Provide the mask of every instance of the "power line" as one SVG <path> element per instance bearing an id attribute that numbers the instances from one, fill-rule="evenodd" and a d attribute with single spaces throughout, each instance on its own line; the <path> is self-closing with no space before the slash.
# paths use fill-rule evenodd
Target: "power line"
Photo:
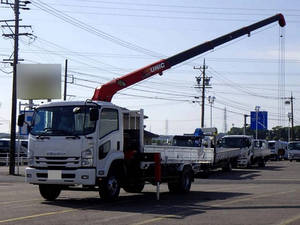
<path id="1" fill-rule="evenodd" d="M 141 53 L 152 56 L 156 58 L 161 56 L 162 55 L 155 52 L 131 43 L 123 40 L 98 29 L 75 18 L 63 13 L 60 11 L 43 2 L 39 0 L 34 0 L 32 1 L 33 5 L 42 10 L 53 15 L 58 18 L 76 27 L 86 31 L 97 36 L 121 46 Z"/>
<path id="2" fill-rule="evenodd" d="M 169 4 L 171 5 L 161 4 L 148 3 L 128 2 L 120 2 L 115 1 L 113 2 L 109 1 L 93 0 L 85 0 L 85 2 L 98 3 L 110 4 L 117 5 L 124 5 L 128 6 L 128 5 L 152 7 L 156 7 L 163 8 L 161 7 L 174 8 L 180 8 L 201 9 L 221 10 L 240 10 L 245 11 L 243 10 L 256 11 L 277 11 L 275 12 L 282 11 L 291 11 L 300 12 L 300 9 L 296 9 L 288 8 L 290 9 L 278 8 L 279 9 L 273 8 L 253 8 L 239 7 L 233 8 L 235 7 L 217 7 L 201 6 L 193 5 L 195 4 L 189 6 L 185 5 L 175 5 Z M 77 0 L 81 2 L 83 1 L 79 0 Z"/>

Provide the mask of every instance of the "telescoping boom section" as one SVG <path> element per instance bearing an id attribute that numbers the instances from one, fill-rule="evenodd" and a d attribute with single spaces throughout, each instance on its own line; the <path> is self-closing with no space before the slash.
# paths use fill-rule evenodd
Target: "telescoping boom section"
<path id="1" fill-rule="evenodd" d="M 103 101 L 110 102 L 115 93 L 123 89 L 139 82 L 156 74 L 162 75 L 163 71 L 168 69 L 175 65 L 190 59 L 196 56 L 213 49 L 218 46 L 235 39 L 247 34 L 250 36 L 251 32 L 262 27 L 277 21 L 281 27 L 284 27 L 286 23 L 283 14 L 276 14 L 276 15 L 237 30 L 212 40 L 196 46 L 192 48 L 177 54 L 166 59 L 163 59 L 154 63 L 137 70 L 121 77 L 115 79 L 95 89 L 94 95 L 92 100 L 99 101 Z"/>

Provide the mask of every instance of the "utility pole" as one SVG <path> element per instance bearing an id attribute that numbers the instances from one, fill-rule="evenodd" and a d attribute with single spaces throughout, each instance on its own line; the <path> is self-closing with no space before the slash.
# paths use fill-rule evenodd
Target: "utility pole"
<path id="1" fill-rule="evenodd" d="M 260 107 L 261 106 L 257 106 L 255 107 L 256 115 L 256 139 L 258 139 L 258 114 Z"/>
<path id="2" fill-rule="evenodd" d="M 224 133 L 227 133 L 227 111 L 225 106 L 224 111 Z"/>
<path id="3" fill-rule="evenodd" d="M 66 58 L 65 63 L 65 70 L 64 85 L 64 96 L 63 100 L 66 101 L 67 93 L 67 77 L 68 65 L 68 61 Z"/>
<path id="4" fill-rule="evenodd" d="M 27 1 L 23 1 L 15 0 L 14 3 L 10 3 L 9 0 L 1 0 L 1 3 L 4 4 L 9 5 L 13 8 L 14 12 L 15 18 L 14 20 L 9 20 L 0 21 L 1 22 L 3 22 L 7 25 L 3 25 L 0 27 L 4 28 L 8 28 L 11 32 L 11 34 L 3 34 L 4 37 L 10 37 L 14 39 L 14 51 L 13 56 L 14 56 L 12 64 L 13 66 L 13 73 L 12 96 L 11 120 L 10 145 L 10 155 L 9 174 L 14 175 L 15 173 L 15 156 L 16 130 L 16 118 L 17 98 L 17 92 L 16 88 L 17 82 L 17 65 L 19 61 L 18 54 L 18 50 L 19 36 L 21 35 L 25 35 L 27 36 L 32 34 L 26 33 L 19 33 L 19 27 L 24 27 L 22 28 L 31 27 L 29 26 L 21 26 L 19 25 L 20 19 L 19 20 L 20 9 L 24 9 L 26 10 L 30 9 L 25 6 L 31 2 Z M 9 25 L 8 22 L 12 22 L 14 21 L 16 23 L 13 25 Z M 4 60 L 7 61 L 11 61 L 11 59 L 7 59 L 9 60 Z M 12 27 L 14 27 L 14 31 L 13 32 Z"/>
<path id="5" fill-rule="evenodd" d="M 210 105 L 210 126 L 212 129 L 212 106 L 216 98 L 215 96 L 208 96 L 208 101 Z"/>
<path id="6" fill-rule="evenodd" d="M 204 122 L 205 104 L 205 89 L 207 88 L 211 88 L 210 84 L 209 84 L 211 77 L 206 77 L 206 69 L 208 69 L 208 66 L 205 65 L 205 60 L 204 58 L 203 65 L 203 66 L 198 67 L 194 67 L 194 69 L 197 69 L 201 71 L 201 76 L 196 77 L 196 84 L 195 88 L 202 89 L 201 92 L 202 90 L 201 111 L 201 128 L 205 127 L 204 126 Z M 202 80 L 202 85 L 201 83 Z"/>
<path id="7" fill-rule="evenodd" d="M 168 122 L 168 118 L 165 122 L 165 135 L 168 135 L 168 129 L 169 131 Z"/>
<path id="8" fill-rule="evenodd" d="M 294 105 L 294 101 L 295 97 L 294 99 L 292 92 L 290 97 L 287 97 L 283 98 L 288 100 L 284 102 L 286 103 L 284 104 L 290 104 L 291 106 L 291 112 L 290 116 L 291 126 L 291 133 L 290 138 L 292 142 L 294 139 L 294 108 L 293 103 Z"/>
<path id="9" fill-rule="evenodd" d="M 249 117 L 249 115 L 245 114 L 244 115 L 244 125 L 243 134 L 246 135 L 246 131 L 247 121 L 247 117 Z"/>
<path id="10" fill-rule="evenodd" d="M 288 116 L 289 121 L 288 126 L 288 142 L 292 141 L 291 140 L 291 129 L 290 128 L 292 115 L 289 111 Z"/>

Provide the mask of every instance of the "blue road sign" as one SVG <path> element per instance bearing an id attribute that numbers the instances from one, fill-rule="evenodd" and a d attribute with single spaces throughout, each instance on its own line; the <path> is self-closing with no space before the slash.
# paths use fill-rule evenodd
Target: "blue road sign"
<path id="1" fill-rule="evenodd" d="M 268 115 L 267 111 L 259 111 L 257 117 L 257 124 L 256 121 L 256 111 L 252 111 L 251 114 L 251 124 L 250 128 L 253 130 L 256 130 L 256 123 L 257 125 L 257 129 L 260 130 L 267 130 L 268 128 Z"/>
<path id="2" fill-rule="evenodd" d="M 21 127 L 20 128 L 19 132 L 21 136 L 22 135 L 25 136 L 29 134 L 28 132 L 27 125 L 27 124 L 31 124 L 32 119 L 34 111 L 32 110 L 29 110 L 25 111 L 20 111 L 20 114 L 25 114 L 25 122 L 27 123 L 23 123 L 25 124 Z"/>

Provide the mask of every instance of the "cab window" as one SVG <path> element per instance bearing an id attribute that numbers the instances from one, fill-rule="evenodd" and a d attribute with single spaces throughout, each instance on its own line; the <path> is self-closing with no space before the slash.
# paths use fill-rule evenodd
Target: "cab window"
<path id="1" fill-rule="evenodd" d="M 114 109 L 104 108 L 101 112 L 100 116 L 99 137 L 100 138 L 102 138 L 110 133 L 119 129 L 119 123 L 118 110 Z"/>

